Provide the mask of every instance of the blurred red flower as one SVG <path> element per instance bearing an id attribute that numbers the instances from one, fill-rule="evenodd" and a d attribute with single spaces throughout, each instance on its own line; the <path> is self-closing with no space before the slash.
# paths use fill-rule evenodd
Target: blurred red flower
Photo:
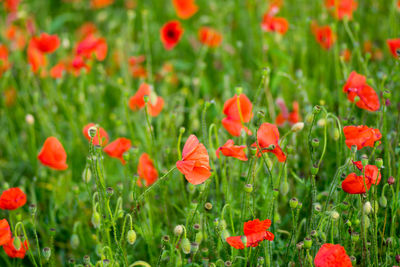
<path id="1" fill-rule="evenodd" d="M 279 132 L 277 127 L 273 124 L 267 123 L 263 123 L 260 127 L 257 132 L 257 137 L 258 143 L 262 151 L 261 150 L 262 153 L 269 152 L 275 154 L 279 162 L 283 162 L 286 160 L 286 156 L 279 145 Z M 253 143 L 251 147 L 256 147 L 258 151 L 258 148 L 257 143 Z M 259 150 L 257 154 L 260 158 L 261 155 Z"/>
<path id="2" fill-rule="evenodd" d="M 221 33 L 217 32 L 216 30 L 209 27 L 201 27 L 198 32 L 198 37 L 200 42 L 205 45 L 212 48 L 217 47 L 221 44 L 222 40 L 222 36 Z"/>
<path id="3" fill-rule="evenodd" d="M 328 50 L 332 47 L 336 40 L 336 35 L 328 25 L 324 26 L 320 26 L 315 22 L 314 21 L 311 25 L 311 30 L 316 40 L 320 45 L 320 46 L 326 50 Z"/>
<path id="4" fill-rule="evenodd" d="M 332 11 L 333 15 L 339 20 L 343 20 L 346 16 L 348 19 L 352 19 L 353 15 L 353 11 L 357 9 L 357 2 L 353 0 L 325 0 L 325 6 Z"/>
<path id="5" fill-rule="evenodd" d="M 301 118 L 299 114 L 299 105 L 297 101 L 294 101 L 292 104 L 293 108 L 292 112 L 289 113 L 287 108 L 283 100 L 279 98 L 278 98 L 276 102 L 279 107 L 280 107 L 281 111 L 276 118 L 275 122 L 278 126 L 282 126 L 286 121 L 290 123 L 290 124 L 294 124 L 300 121 Z"/>
<path id="6" fill-rule="evenodd" d="M 125 138 L 117 138 L 117 139 L 110 143 L 104 148 L 104 152 L 108 154 L 111 157 L 118 158 L 124 166 L 126 162 L 123 157 L 123 154 L 128 151 L 131 147 L 131 142 L 129 139 Z"/>
<path id="7" fill-rule="evenodd" d="M 366 76 L 361 75 L 354 71 L 352 71 L 346 83 L 343 88 L 343 91 L 347 94 L 347 98 L 353 103 L 356 96 L 360 97 L 356 104 L 357 107 L 370 111 L 375 111 L 379 110 L 380 106 L 379 98 L 374 89 L 369 86 L 366 82 Z"/>
<path id="8" fill-rule="evenodd" d="M 142 183 L 141 179 L 145 181 L 145 186 L 149 186 L 151 185 L 157 180 L 158 176 L 158 172 L 154 166 L 153 160 L 150 157 L 147 153 L 142 153 L 139 159 L 139 162 L 137 170 L 140 179 L 137 180 L 137 184 L 142 187 Z"/>
<path id="9" fill-rule="evenodd" d="M 219 147 L 216 151 L 216 156 L 219 158 L 220 151 L 224 156 L 231 157 L 233 157 L 243 161 L 247 161 L 248 159 L 246 155 L 245 150 L 246 146 L 245 145 L 239 146 L 234 145 L 234 141 L 231 139 L 229 139 L 223 146 Z"/>
<path id="10" fill-rule="evenodd" d="M 2 76 L 2 72 L 3 73 L 10 68 L 10 64 L 8 60 L 8 50 L 6 46 L 2 44 L 0 44 L 0 77 Z"/>
<path id="11" fill-rule="evenodd" d="M 68 168 L 68 166 L 66 163 L 67 155 L 62 145 L 56 137 L 51 136 L 46 139 L 40 152 L 39 153 L 38 158 L 42 164 L 56 170 L 64 170 Z"/>
<path id="12" fill-rule="evenodd" d="M 170 50 L 174 48 L 178 43 L 179 42 L 184 31 L 179 21 L 173 20 L 174 21 L 170 21 L 163 25 L 163 26 L 160 30 L 160 37 L 163 44 L 166 50 Z"/>
<path id="13" fill-rule="evenodd" d="M 268 219 L 261 221 L 258 219 L 254 220 L 250 221 L 244 223 L 243 232 L 244 230 L 244 236 L 233 236 L 226 238 L 227 243 L 233 247 L 237 249 L 244 249 L 245 245 L 242 240 L 246 240 L 246 247 L 257 247 L 261 241 L 265 240 L 274 241 L 274 234 L 266 230 L 271 226 L 271 220 Z"/>
<path id="14" fill-rule="evenodd" d="M 346 193 L 353 194 L 361 194 L 366 193 L 366 187 L 368 191 L 372 185 L 379 185 L 381 178 L 381 174 L 376 166 L 372 165 L 365 165 L 365 185 L 364 184 L 364 180 L 363 175 L 358 176 L 356 173 L 351 173 L 347 176 L 345 180 L 342 181 L 342 188 Z M 363 171 L 363 166 L 360 160 L 352 163 L 361 171 Z"/>
<path id="15" fill-rule="evenodd" d="M 4 191 L 2 193 L 0 197 L 0 209 L 7 210 L 14 210 L 24 206 L 27 200 L 26 194 L 20 189 L 20 188 L 16 187 L 15 188 L 11 188 Z"/>
<path id="16" fill-rule="evenodd" d="M 129 105 L 130 109 L 134 111 L 142 108 L 145 107 L 145 102 L 144 97 L 147 96 L 149 97 L 148 106 L 148 111 L 151 116 L 155 117 L 159 115 L 159 114 L 162 110 L 164 105 L 164 101 L 162 97 L 161 96 L 157 96 L 153 89 L 152 91 L 151 86 L 146 83 L 142 83 L 139 88 L 135 95 L 131 97 L 129 101 Z"/>
<path id="17" fill-rule="evenodd" d="M 183 150 L 182 155 L 182 159 L 175 164 L 180 172 L 185 175 L 186 180 L 190 183 L 195 185 L 200 184 L 207 180 L 211 175 L 209 161 L 209 156 L 207 151 L 204 145 L 200 143 L 195 135 L 190 135 L 185 144 Z"/>
<path id="18" fill-rule="evenodd" d="M 15 237 L 11 239 L 10 240 L 7 244 L 6 243 L 3 247 L 3 248 L 7 255 L 11 258 L 19 258 L 23 259 L 25 256 L 26 252 L 28 249 L 28 244 L 26 239 L 24 242 L 21 242 L 21 245 L 19 249 L 16 249 L 14 245 L 14 243 Z"/>
<path id="19" fill-rule="evenodd" d="M 314 259 L 314 261 L 315 267 L 351 267 L 352 265 L 350 258 L 346 253 L 346 252 L 343 246 L 337 244 L 337 245 L 326 243 L 321 246 Z"/>
<path id="20" fill-rule="evenodd" d="M 240 136 L 242 128 L 246 131 L 246 133 L 250 135 L 251 131 L 242 124 L 249 122 L 253 116 L 252 111 L 252 104 L 245 94 L 240 94 L 239 97 L 235 94 L 235 96 L 229 99 L 224 103 L 223 112 L 226 116 L 222 121 L 224 127 L 231 135 L 236 136 Z"/>
<path id="21" fill-rule="evenodd" d="M 389 47 L 391 54 L 396 58 L 400 58 L 400 38 L 396 38 L 398 39 L 389 39 L 387 40 L 387 44 Z"/>
<path id="22" fill-rule="evenodd" d="M 359 150 L 365 147 L 370 146 L 368 147 L 373 147 L 376 141 L 380 140 L 382 138 L 382 134 L 380 133 L 379 129 L 370 128 L 366 126 L 362 125 L 358 126 L 347 126 L 343 127 L 343 131 L 345 136 L 345 142 L 349 149 L 353 145 L 357 146 L 357 150 Z"/>
<path id="23" fill-rule="evenodd" d="M 103 146 L 107 145 L 108 141 L 109 141 L 109 137 L 106 131 L 101 127 L 100 126 L 97 130 L 96 134 L 92 141 L 93 145 L 99 145 Z M 94 123 L 90 123 L 86 125 L 85 125 L 82 131 L 86 139 L 90 141 L 89 130 L 92 127 L 96 125 Z M 100 142 L 99 140 L 100 137 Z"/>
<path id="24" fill-rule="evenodd" d="M 6 219 L 2 219 L 1 221 L 0 219 L 0 246 L 1 246 L 9 242 L 10 241 L 12 236 L 11 233 L 10 227 L 8 222 Z"/>
<path id="25" fill-rule="evenodd" d="M 172 0 L 172 1 L 178 17 L 182 19 L 187 19 L 193 16 L 198 10 L 198 6 L 195 4 L 195 0 Z"/>

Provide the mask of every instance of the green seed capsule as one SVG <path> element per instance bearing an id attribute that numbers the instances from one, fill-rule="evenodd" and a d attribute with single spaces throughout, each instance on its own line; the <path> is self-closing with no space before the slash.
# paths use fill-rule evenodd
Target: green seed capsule
<path id="1" fill-rule="evenodd" d="M 131 245 L 133 245 L 135 242 L 137 237 L 136 232 L 132 229 L 128 231 L 127 234 L 127 242 Z"/>

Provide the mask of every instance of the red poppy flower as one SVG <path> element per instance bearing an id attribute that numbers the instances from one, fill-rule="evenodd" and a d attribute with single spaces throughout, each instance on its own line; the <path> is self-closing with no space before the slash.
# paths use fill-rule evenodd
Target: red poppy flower
<path id="1" fill-rule="evenodd" d="M 62 145 L 56 137 L 48 137 L 45 141 L 41 150 L 39 153 L 38 158 L 41 162 L 44 165 L 57 170 L 64 170 L 68 168 L 68 166 L 66 163 L 67 155 Z"/>
<path id="2" fill-rule="evenodd" d="M 396 38 L 398 39 L 388 39 L 387 42 L 388 45 L 392 54 L 395 58 L 400 58 L 400 38 Z"/>
<path id="3" fill-rule="evenodd" d="M 252 111 L 252 104 L 245 94 L 240 94 L 239 97 L 235 94 L 235 96 L 227 100 L 224 104 L 223 112 L 227 117 L 222 120 L 222 123 L 224 127 L 231 135 L 236 136 L 240 136 L 242 128 L 249 134 L 252 132 L 242 124 L 249 122 L 253 116 Z"/>
<path id="4" fill-rule="evenodd" d="M 0 246 L 1 246 L 7 243 L 11 240 L 11 232 L 9 224 L 7 220 L 6 219 L 2 219 L 1 221 L 0 219 Z"/>
<path id="5" fill-rule="evenodd" d="M 274 153 L 277 158 L 279 162 L 283 162 L 286 160 L 286 156 L 279 145 L 279 133 L 278 129 L 275 125 L 268 123 L 263 123 L 260 127 L 257 132 L 257 137 L 258 143 L 261 149 L 262 149 L 262 153 L 267 152 Z M 251 147 L 257 147 L 257 151 L 258 150 L 257 143 L 253 143 Z M 261 155 L 258 151 L 257 155 L 261 157 Z"/>
<path id="6" fill-rule="evenodd" d="M 366 193 L 365 187 L 366 185 L 368 191 L 372 185 L 379 185 L 381 178 L 381 174 L 376 166 L 372 165 L 365 165 L 365 185 L 364 184 L 364 180 L 363 175 L 359 175 L 359 176 L 355 173 L 350 173 L 346 178 L 346 179 L 342 181 L 342 188 L 346 193 L 353 194 L 361 194 Z M 363 171 L 363 166 L 360 160 L 352 163 L 361 171 Z"/>
<path id="7" fill-rule="evenodd" d="M 86 36 L 83 40 L 78 43 L 75 50 L 77 56 L 82 56 L 83 58 L 90 59 L 94 53 L 97 60 L 102 61 L 106 58 L 108 49 L 107 43 L 105 39 L 103 38 L 97 37 L 93 34 Z"/>
<path id="8" fill-rule="evenodd" d="M 157 179 L 158 177 L 158 172 L 154 166 L 153 160 L 150 158 L 148 154 L 144 153 L 142 153 L 139 159 L 139 162 L 137 171 L 140 178 L 137 182 L 139 186 L 142 186 L 142 180 L 146 181 L 145 185 L 148 186 L 152 185 Z"/>
<path id="9" fill-rule="evenodd" d="M 26 195 L 22 190 L 17 187 L 13 188 L 11 188 L 7 190 L 3 191 L 0 197 L 0 209 L 7 210 L 14 210 L 19 208 L 25 205 L 26 201 L 27 200 Z"/>
<path id="10" fill-rule="evenodd" d="M 100 126 L 97 130 L 96 134 L 92 141 L 93 145 L 99 145 L 104 146 L 108 143 L 109 139 L 109 137 L 106 131 L 101 127 Z M 89 132 L 88 132 L 91 127 L 95 126 L 95 124 L 94 123 L 90 123 L 86 125 L 85 125 L 82 131 L 86 139 L 90 140 Z M 99 139 L 100 137 L 100 141 L 99 143 Z"/>
<path id="11" fill-rule="evenodd" d="M 222 40 L 222 35 L 214 29 L 213 29 L 209 27 L 201 27 L 198 32 L 198 37 L 201 43 L 209 47 L 213 48 L 217 47 L 221 44 Z"/>
<path id="12" fill-rule="evenodd" d="M 229 139 L 223 146 L 219 147 L 216 151 L 216 156 L 219 158 L 220 151 L 224 156 L 231 157 L 233 157 L 243 161 L 247 161 L 248 159 L 246 155 L 245 150 L 246 146 L 244 145 L 240 146 L 236 146 L 234 145 L 234 141 L 231 139 Z"/>
<path id="13" fill-rule="evenodd" d="M 105 147 L 104 150 L 110 157 L 112 157 L 120 159 L 121 162 L 124 166 L 126 162 L 125 161 L 123 158 L 123 154 L 131 148 L 131 142 L 129 139 L 125 138 L 118 138 L 112 142 Z"/>
<path id="14" fill-rule="evenodd" d="M 50 76 L 55 79 L 57 79 L 62 78 L 64 71 L 65 73 L 66 68 L 65 64 L 63 62 L 59 62 L 51 68 L 50 72 Z"/>
<path id="15" fill-rule="evenodd" d="M 113 4 L 114 0 L 91 0 L 91 7 L 94 9 L 98 9 L 106 7 L 112 4 Z"/>
<path id="16" fill-rule="evenodd" d="M 353 11 L 357 9 L 357 2 L 353 0 L 325 0 L 325 4 L 327 8 L 332 10 L 333 15 L 339 20 L 343 20 L 346 16 L 348 19 L 352 19 L 353 15 Z"/>
<path id="17" fill-rule="evenodd" d="M 178 17 L 182 19 L 187 19 L 193 16 L 198 10 L 198 6 L 195 4 L 195 0 L 172 0 L 172 1 Z"/>
<path id="18" fill-rule="evenodd" d="M 204 145 L 200 143 L 195 135 L 190 135 L 185 144 L 183 150 L 182 155 L 182 159 L 175 164 L 180 172 L 185 175 L 186 180 L 190 183 L 195 185 L 200 184 L 207 180 L 211 175 L 209 161 L 209 156 L 207 151 Z"/>
<path id="19" fill-rule="evenodd" d="M 276 118 L 275 122 L 278 126 L 282 126 L 286 121 L 290 123 L 290 124 L 294 124 L 300 121 L 301 118 L 299 114 L 299 105 L 297 101 L 294 101 L 292 105 L 293 105 L 293 111 L 289 113 L 287 108 L 283 100 L 278 98 L 276 102 L 279 107 L 280 107 L 281 111 Z"/>
<path id="20" fill-rule="evenodd" d="M 33 37 L 31 41 L 36 48 L 42 53 L 52 53 L 59 47 L 60 43 L 59 37 L 56 35 L 50 35 L 46 33 L 42 33 L 41 35 L 37 37 Z"/>
<path id="21" fill-rule="evenodd" d="M 350 258 L 346 253 L 345 249 L 341 245 L 335 244 L 337 245 L 327 243 L 323 244 L 317 253 L 314 259 L 314 263 L 315 267 L 351 267 L 352 265 Z"/>
<path id="22" fill-rule="evenodd" d="M 5 0 L 3 4 L 4 4 L 4 7 L 6 11 L 11 12 L 16 12 L 18 8 L 20 0 Z"/>
<path id="23" fill-rule="evenodd" d="M 28 244 L 26 239 L 24 242 L 21 242 L 21 245 L 19 249 L 17 250 L 14 246 L 14 241 L 15 237 L 11 239 L 10 240 L 7 244 L 6 243 L 3 247 L 3 248 L 7 255 L 11 258 L 19 258 L 23 259 L 25 256 L 26 252 L 28 249 Z"/>
<path id="24" fill-rule="evenodd" d="M 134 111 L 140 109 L 144 107 L 146 103 L 145 104 L 144 96 L 149 96 L 148 107 L 148 111 L 151 116 L 155 117 L 159 115 L 159 114 L 162 110 L 164 105 L 164 101 L 162 97 L 161 96 L 157 96 L 153 89 L 152 91 L 151 86 L 146 83 L 142 83 L 139 88 L 135 95 L 131 97 L 129 101 L 129 105 L 130 109 Z"/>
<path id="25" fill-rule="evenodd" d="M 382 138 L 382 134 L 380 133 L 379 129 L 370 128 L 366 126 L 361 125 L 359 126 L 344 126 L 343 130 L 345 137 L 345 142 L 348 147 L 351 148 L 351 146 L 356 145 L 358 150 L 362 149 L 364 147 L 373 147 L 376 141 L 380 140 Z"/>
<path id="26" fill-rule="evenodd" d="M 163 26 L 160 30 L 160 37 L 163 44 L 166 50 L 170 50 L 174 48 L 178 43 L 184 31 L 179 21 L 173 20 L 174 21 L 170 21 L 163 25 Z"/>
<path id="27" fill-rule="evenodd" d="M 361 75 L 354 71 L 352 71 L 346 83 L 343 88 L 343 90 L 347 95 L 348 99 L 352 102 L 354 102 L 354 97 L 358 96 L 360 100 L 355 104 L 360 108 L 370 111 L 375 111 L 379 110 L 380 106 L 379 98 L 374 89 L 369 86 L 366 82 L 366 76 Z"/>
<path id="28" fill-rule="evenodd" d="M 10 68 L 10 64 L 8 60 L 8 50 L 6 46 L 1 44 L 0 45 L 0 78 L 2 74 L 3 73 Z"/>
<path id="29" fill-rule="evenodd" d="M 314 35 L 316 40 L 321 46 L 323 48 L 326 50 L 329 50 L 335 42 L 336 40 L 336 35 L 328 25 L 324 26 L 318 26 L 318 24 L 314 22 L 311 24 L 311 28 L 313 35 Z"/>
<path id="30" fill-rule="evenodd" d="M 271 221 L 268 219 L 261 221 L 257 219 L 251 221 L 245 222 L 243 230 L 244 232 L 244 236 L 235 236 L 229 237 L 225 240 L 229 243 L 228 244 L 237 249 L 244 249 L 243 239 L 246 239 L 246 247 L 257 247 L 261 241 L 265 240 L 274 241 L 274 234 L 266 230 L 271 226 Z"/>
<path id="31" fill-rule="evenodd" d="M 281 17 L 277 17 L 271 16 L 269 12 L 264 15 L 263 20 L 261 24 L 262 30 L 268 32 L 276 32 L 282 35 L 284 35 L 287 31 L 289 27 L 288 21 L 285 18 Z"/>

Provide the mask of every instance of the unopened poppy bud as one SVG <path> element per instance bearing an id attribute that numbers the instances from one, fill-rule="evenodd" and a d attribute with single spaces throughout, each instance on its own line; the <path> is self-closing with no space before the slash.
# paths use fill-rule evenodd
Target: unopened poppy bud
<path id="1" fill-rule="evenodd" d="M 354 256 L 350 256 L 350 260 L 352 264 L 352 266 L 356 266 L 357 262 L 357 258 Z"/>
<path id="2" fill-rule="evenodd" d="M 383 162 L 382 158 L 377 158 L 375 161 L 376 168 L 377 166 L 379 169 L 383 167 Z"/>
<path id="3" fill-rule="evenodd" d="M 313 107 L 313 114 L 315 114 L 315 115 L 320 113 L 321 109 L 321 107 L 317 105 Z"/>
<path id="4" fill-rule="evenodd" d="M 108 197 L 111 197 L 113 195 L 114 191 L 112 187 L 108 187 L 106 190 L 106 193 Z"/>
<path id="5" fill-rule="evenodd" d="M 297 205 L 298 207 L 298 202 L 297 198 L 291 198 L 289 202 L 289 204 L 291 208 L 292 209 L 296 209 Z"/>
<path id="6" fill-rule="evenodd" d="M 70 244 L 73 249 L 77 249 L 80 243 L 80 242 L 79 238 L 77 234 L 73 234 L 71 237 L 70 242 Z"/>
<path id="7" fill-rule="evenodd" d="M 44 247 L 42 251 L 43 253 L 43 257 L 44 257 L 46 261 L 50 258 L 51 254 L 51 249 L 49 247 L 45 247 L 45 249 Z"/>
<path id="8" fill-rule="evenodd" d="M 383 93 L 383 97 L 386 99 L 390 99 L 391 97 L 391 92 L 388 90 L 384 90 Z"/>
<path id="9" fill-rule="evenodd" d="M 25 118 L 27 124 L 32 125 L 34 124 L 35 120 L 33 116 L 34 115 L 28 114 L 27 114 Z"/>
<path id="10" fill-rule="evenodd" d="M 133 245 L 135 242 L 137 237 L 136 232 L 132 229 L 130 229 L 127 233 L 127 242 L 131 245 Z"/>
<path id="11" fill-rule="evenodd" d="M 251 193 L 253 190 L 253 185 L 251 184 L 245 184 L 244 189 L 246 193 Z"/>
<path id="12" fill-rule="evenodd" d="M 188 183 L 186 187 L 186 188 L 189 193 L 189 194 L 193 194 L 194 193 L 196 189 L 195 185 L 194 185 L 190 183 Z"/>
<path id="13" fill-rule="evenodd" d="M 203 240 L 203 234 L 200 230 L 200 232 L 196 233 L 195 240 L 196 243 L 200 244 Z"/>
<path id="14" fill-rule="evenodd" d="M 389 185 L 393 185 L 395 182 L 395 178 L 392 176 L 390 176 L 387 181 L 387 182 Z"/>
<path id="15" fill-rule="evenodd" d="M 95 228 L 99 228 L 100 226 L 101 220 L 101 216 L 100 215 L 96 210 L 92 215 L 91 221 L 93 225 Z"/>
<path id="16" fill-rule="evenodd" d="M 190 239 L 185 238 L 183 239 L 182 239 L 181 243 L 181 247 L 184 254 L 189 254 L 191 250 L 191 244 L 189 240 Z"/>
<path id="17" fill-rule="evenodd" d="M 397 263 L 400 263 L 400 255 L 399 254 L 395 256 L 395 259 Z"/>
<path id="18" fill-rule="evenodd" d="M 191 245 L 191 253 L 197 253 L 197 252 L 199 248 L 199 244 L 196 242 L 192 242 Z"/>
<path id="19" fill-rule="evenodd" d="M 21 241 L 19 237 L 17 236 L 16 236 L 13 241 L 13 245 L 16 250 L 20 250 L 21 246 Z"/>
<path id="20" fill-rule="evenodd" d="M 320 212 L 322 209 L 322 207 L 320 203 L 315 203 L 314 206 L 314 208 L 316 212 Z"/>
<path id="21" fill-rule="evenodd" d="M 85 255 L 83 258 L 83 262 L 85 265 L 89 265 L 90 266 L 91 265 L 90 256 L 89 255 Z"/>
<path id="22" fill-rule="evenodd" d="M 332 211 L 331 214 L 330 213 L 332 219 L 336 221 L 337 220 L 338 220 L 340 216 L 338 212 L 336 211 Z"/>
<path id="23" fill-rule="evenodd" d="M 318 165 L 314 164 L 311 168 L 311 173 L 313 176 L 317 175 L 317 174 L 319 170 Z"/>
<path id="24" fill-rule="evenodd" d="M 221 232 L 221 236 L 223 240 L 227 240 L 225 239 L 228 238 L 230 235 L 229 231 L 226 229 L 225 229 Z"/>
<path id="25" fill-rule="evenodd" d="M 363 207 L 365 214 L 367 214 L 367 215 L 371 213 L 372 209 L 371 203 L 368 201 L 366 202 L 365 203 Z"/>
<path id="26" fill-rule="evenodd" d="M 29 210 L 32 216 L 34 216 L 35 215 L 37 210 L 37 206 L 34 204 L 30 204 L 29 206 Z"/>
<path id="27" fill-rule="evenodd" d="M 169 235 L 164 235 L 162 238 L 162 243 L 166 244 L 170 242 L 170 238 Z"/>
<path id="28" fill-rule="evenodd" d="M 184 230 L 182 225 L 179 225 L 175 226 L 174 230 L 174 234 L 177 236 L 179 236 L 183 233 L 183 229 Z"/>
<path id="29" fill-rule="evenodd" d="M 212 208 L 213 207 L 211 203 L 210 202 L 206 202 L 208 203 L 205 203 L 204 208 L 208 211 L 210 211 Z"/>
<path id="30" fill-rule="evenodd" d="M 296 248 L 299 250 L 300 250 L 304 247 L 304 243 L 305 242 L 301 241 L 300 242 L 296 244 Z"/>
<path id="31" fill-rule="evenodd" d="M 284 180 L 281 184 L 280 187 L 280 193 L 284 196 L 286 196 L 289 190 L 289 186 L 288 182 Z"/>
<path id="32" fill-rule="evenodd" d="M 92 138 L 94 138 L 95 137 L 97 132 L 97 127 L 95 126 L 93 126 L 89 128 L 88 131 L 88 135 Z"/>
<path id="33" fill-rule="evenodd" d="M 382 195 L 379 200 L 379 204 L 384 208 L 388 207 L 387 206 L 387 198 L 383 195 Z"/>
<path id="34" fill-rule="evenodd" d="M 333 138 L 335 141 L 339 140 L 340 136 L 340 132 L 339 129 L 335 128 L 333 132 Z"/>
<path id="35" fill-rule="evenodd" d="M 314 148 L 318 148 L 319 144 L 319 139 L 315 138 L 313 139 L 312 140 L 312 147 Z"/>
<path id="36" fill-rule="evenodd" d="M 368 166 L 368 159 L 367 155 L 363 154 L 365 155 L 362 155 L 361 160 L 362 165 L 365 167 L 367 164 Z"/>
<path id="37" fill-rule="evenodd" d="M 314 238 L 318 237 L 318 232 L 316 230 L 312 230 L 310 233 L 311 237 L 315 237 Z"/>
<path id="38" fill-rule="evenodd" d="M 304 248 L 309 249 L 311 248 L 312 244 L 312 239 L 308 237 L 307 236 L 304 240 Z"/>
<path id="39" fill-rule="evenodd" d="M 304 127 L 304 123 L 302 122 L 298 122 L 296 123 L 292 126 L 291 131 L 296 133 L 301 131 Z"/>
<path id="40" fill-rule="evenodd" d="M 227 226 L 227 224 L 225 220 L 223 219 L 219 221 L 219 225 L 218 226 L 220 231 L 225 230 Z"/>

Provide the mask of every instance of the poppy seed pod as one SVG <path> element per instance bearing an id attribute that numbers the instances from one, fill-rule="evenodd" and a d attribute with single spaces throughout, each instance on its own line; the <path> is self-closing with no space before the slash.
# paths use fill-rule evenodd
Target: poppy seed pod
<path id="1" fill-rule="evenodd" d="M 51 255 L 51 249 L 49 247 L 45 247 L 44 249 L 43 247 L 42 253 L 43 251 L 43 256 L 47 262 L 48 259 L 49 261 L 49 259 Z"/>
<path id="2" fill-rule="evenodd" d="M 137 237 L 136 232 L 132 229 L 127 232 L 127 237 L 126 237 L 129 244 L 132 245 L 135 243 Z"/>
<path id="3" fill-rule="evenodd" d="M 289 202 L 289 204 L 291 208 L 292 209 L 296 209 L 297 205 L 298 207 L 298 202 L 297 198 L 291 198 Z"/>
<path id="4" fill-rule="evenodd" d="M 183 239 L 182 239 L 181 243 L 181 247 L 184 254 L 189 254 L 191 250 L 191 244 L 189 240 L 190 239 L 185 238 Z"/>
<path id="5" fill-rule="evenodd" d="M 311 248 L 312 244 L 312 239 L 308 237 L 307 236 L 304 240 L 304 248 L 309 249 Z"/>
<path id="6" fill-rule="evenodd" d="M 251 184 L 245 184 L 244 189 L 246 193 L 251 193 L 253 190 L 253 185 Z"/>

